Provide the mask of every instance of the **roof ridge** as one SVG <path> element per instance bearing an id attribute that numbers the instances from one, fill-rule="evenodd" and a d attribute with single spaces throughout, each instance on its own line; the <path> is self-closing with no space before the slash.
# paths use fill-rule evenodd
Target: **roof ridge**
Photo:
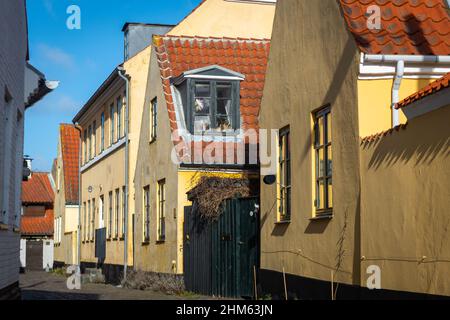
<path id="1" fill-rule="evenodd" d="M 181 40 L 184 39 L 201 40 L 205 41 L 206 40 L 215 41 L 213 40 L 232 41 L 245 41 L 266 42 L 270 42 L 271 40 L 272 39 L 264 38 L 252 38 L 234 37 L 230 37 L 222 36 L 224 37 L 208 36 L 209 37 L 195 35 L 197 36 L 181 35 L 180 36 L 174 35 L 154 35 L 153 38 L 168 39 L 177 39 Z"/>

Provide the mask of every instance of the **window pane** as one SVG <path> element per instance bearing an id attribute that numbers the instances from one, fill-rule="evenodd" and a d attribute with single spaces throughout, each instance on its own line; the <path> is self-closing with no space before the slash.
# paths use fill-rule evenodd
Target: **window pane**
<path id="1" fill-rule="evenodd" d="M 218 84 L 217 87 L 217 98 L 231 98 L 232 87 L 231 84 Z"/>
<path id="2" fill-rule="evenodd" d="M 195 85 L 195 97 L 209 97 L 211 96 L 210 87 L 209 83 L 199 83 Z"/>
<path id="3" fill-rule="evenodd" d="M 327 149 L 327 157 L 328 155 L 327 164 L 327 174 L 328 176 L 332 176 L 332 161 L 333 163 L 332 156 L 332 150 L 331 146 L 328 146 Z"/>
<path id="4" fill-rule="evenodd" d="M 194 127 L 194 131 L 197 132 L 202 132 L 210 130 L 211 127 L 210 118 L 209 116 L 196 116 L 195 118 Z"/>
<path id="5" fill-rule="evenodd" d="M 323 145 L 324 143 L 324 133 L 325 129 L 324 124 L 324 119 L 325 118 L 322 117 L 318 118 L 318 122 L 319 137 L 319 145 Z"/>
<path id="6" fill-rule="evenodd" d="M 216 117 L 217 129 L 220 131 L 228 130 L 232 128 L 231 122 L 231 118 L 227 116 L 218 116 Z"/>
<path id="7" fill-rule="evenodd" d="M 327 119 L 327 142 L 331 142 L 332 140 L 332 126 L 331 113 L 329 113 L 326 115 Z"/>
<path id="8" fill-rule="evenodd" d="M 325 159 L 324 148 L 322 148 L 318 150 L 318 155 L 319 167 L 318 178 L 326 176 L 325 175 Z"/>
<path id="9" fill-rule="evenodd" d="M 325 184 L 324 180 L 321 180 L 317 182 L 318 184 L 318 189 L 317 204 L 317 208 L 318 210 L 325 209 Z"/>
<path id="10" fill-rule="evenodd" d="M 230 100 L 221 99 L 217 100 L 217 114 L 226 115 L 230 115 L 232 114 L 232 110 L 231 106 L 232 106 L 231 100 Z"/>
<path id="11" fill-rule="evenodd" d="M 333 206 L 333 201 L 332 184 L 332 179 L 329 179 L 328 182 L 328 208 L 332 208 Z"/>
<path id="12" fill-rule="evenodd" d="M 286 210 L 286 218 L 289 219 L 290 219 L 291 213 L 291 188 L 288 188 L 286 191 L 286 206 L 285 204 Z"/>
<path id="13" fill-rule="evenodd" d="M 211 101 L 210 99 L 202 98 L 196 98 L 194 107 L 195 109 L 195 113 L 198 114 L 209 115 L 210 111 Z"/>

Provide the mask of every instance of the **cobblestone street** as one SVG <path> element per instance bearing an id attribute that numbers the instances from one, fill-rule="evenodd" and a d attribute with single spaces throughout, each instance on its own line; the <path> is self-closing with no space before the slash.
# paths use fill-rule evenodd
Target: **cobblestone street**
<path id="1" fill-rule="evenodd" d="M 66 285 L 66 278 L 60 275 L 43 272 L 28 271 L 27 273 L 20 275 L 20 284 L 23 300 L 182 300 L 191 299 L 189 300 L 203 299 L 199 296 L 182 296 L 168 295 L 161 293 L 120 288 L 111 285 L 99 284 L 83 284 L 80 290 L 69 290 Z"/>

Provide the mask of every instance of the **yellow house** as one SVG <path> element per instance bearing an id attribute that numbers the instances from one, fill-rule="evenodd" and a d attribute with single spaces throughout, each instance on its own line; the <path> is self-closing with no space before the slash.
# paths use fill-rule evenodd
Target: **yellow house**
<path id="1" fill-rule="evenodd" d="M 258 96 L 262 91 L 265 67 L 264 63 L 258 66 L 258 80 L 253 80 L 252 70 L 242 70 L 240 66 L 230 63 L 225 48 L 229 46 L 229 54 L 236 54 L 236 62 L 244 58 L 239 55 L 237 46 L 241 37 L 243 46 L 255 46 L 258 50 L 248 52 L 250 57 L 257 51 L 261 60 L 267 56 L 266 47 L 271 34 L 276 1 L 241 1 L 205 0 L 199 6 L 165 36 L 154 38 L 154 49 L 151 56 L 146 102 L 142 117 L 141 131 L 134 184 L 136 192 L 135 247 L 134 267 L 138 270 L 179 275 L 183 273 L 183 241 L 184 207 L 191 205 L 187 195 L 203 176 L 229 178 L 258 178 L 257 162 L 253 166 L 229 165 L 206 165 L 203 161 L 189 164 L 179 162 L 174 144 L 174 137 L 183 132 L 195 140 L 195 134 L 190 134 L 190 122 L 186 122 L 187 110 L 182 112 L 188 106 L 180 101 L 187 97 L 179 93 L 175 84 L 170 84 L 166 81 L 183 81 L 179 76 L 183 74 L 199 72 L 198 77 L 205 70 L 206 78 L 213 79 L 213 74 L 221 73 L 224 83 L 231 80 L 241 82 L 244 88 L 249 82 L 241 78 L 250 71 L 250 77 L 255 83 L 249 92 Z M 242 123 L 256 126 L 259 109 L 258 97 L 249 96 L 241 106 L 250 113 L 241 115 L 235 110 L 233 121 L 236 130 Z M 217 51 L 210 54 L 200 51 L 197 55 L 194 51 L 197 47 L 217 46 Z M 174 46 L 179 46 L 184 55 L 173 51 Z M 177 101 L 179 102 L 177 110 L 173 109 Z M 183 61 L 183 66 L 179 65 L 178 61 Z M 247 103 L 253 106 L 246 109 Z M 249 40 L 254 38 L 263 40 Z"/>
<path id="2" fill-rule="evenodd" d="M 73 122 L 80 126 L 82 131 L 81 180 L 81 206 L 80 259 L 82 270 L 88 268 L 101 268 L 107 282 L 119 283 L 127 269 L 133 265 L 133 239 L 134 187 L 133 182 L 142 112 L 144 106 L 151 49 L 145 39 L 146 34 L 149 38 L 154 31 L 163 32 L 170 30 L 171 26 L 127 23 L 123 28 L 126 42 L 124 55 L 127 60 L 117 67 L 113 71 L 74 118 Z"/>
<path id="3" fill-rule="evenodd" d="M 332 299 L 370 297 L 376 295 L 396 296 L 410 292 L 440 295 L 448 295 L 448 286 L 435 284 L 448 272 L 448 264 L 439 260 L 440 248 L 438 243 L 426 240 L 409 243 L 406 237 L 392 237 L 384 233 L 409 232 L 420 239 L 425 229 L 406 223 L 415 216 L 425 217 L 428 211 L 417 204 L 419 200 L 408 196 L 394 204 L 401 195 L 389 187 L 390 193 L 378 199 L 377 192 L 389 183 L 389 176 L 400 184 L 423 184 L 410 166 L 397 175 L 393 167 L 383 175 L 368 165 L 372 150 L 365 151 L 361 146 L 361 137 L 370 136 L 407 122 L 407 111 L 394 108 L 397 103 L 449 71 L 448 18 L 446 1 L 439 1 L 432 7 L 404 2 L 393 8 L 394 3 L 377 1 L 375 7 L 365 1 L 307 1 L 285 0 L 277 4 L 270 56 L 260 116 L 260 129 L 278 129 L 278 138 L 273 141 L 278 151 L 272 154 L 272 161 L 261 165 L 261 171 L 265 178 L 261 185 L 261 278 L 263 290 L 281 298 Z M 424 256 L 433 258 L 420 274 L 426 281 L 407 284 L 394 278 L 417 279 L 414 262 L 395 262 L 397 258 L 419 260 Z M 410 215 L 402 214 L 397 219 L 379 218 L 388 215 L 393 216 L 406 199 L 410 201 L 407 208 L 416 208 Z M 430 197 L 439 203 L 431 205 L 430 212 L 437 212 L 444 202 L 444 193 Z M 376 286 L 380 269 L 382 290 L 372 291 L 367 289 L 372 283 Z M 409 140 L 420 134 L 416 128 L 408 132 Z M 444 142 L 449 133 L 442 129 L 439 134 Z M 438 159 L 434 170 L 444 170 Z M 409 175 L 411 180 L 400 180 L 401 175 Z M 396 157 L 382 159 L 394 163 Z M 400 18 L 393 18 L 392 14 L 401 14 Z M 416 31 L 413 38 L 410 33 L 410 29 Z M 435 225 L 437 234 L 443 234 Z"/>
<path id="4" fill-rule="evenodd" d="M 54 218 L 59 234 L 55 239 L 54 258 L 54 267 L 61 267 L 69 265 L 76 265 L 78 260 L 78 231 L 79 197 L 78 199 L 79 187 L 79 162 L 80 132 L 74 125 L 68 124 L 61 124 L 59 128 L 59 135 L 57 153 L 57 158 L 55 159 L 52 171 L 55 183 Z"/>

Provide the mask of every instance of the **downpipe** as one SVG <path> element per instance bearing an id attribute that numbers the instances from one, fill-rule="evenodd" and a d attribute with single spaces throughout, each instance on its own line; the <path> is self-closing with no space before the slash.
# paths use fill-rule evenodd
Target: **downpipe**
<path id="1" fill-rule="evenodd" d="M 129 204 L 128 206 L 129 200 L 129 78 L 125 74 L 125 69 L 122 67 L 118 67 L 117 69 L 119 77 L 120 77 L 126 82 L 125 105 L 126 110 L 125 123 L 125 140 L 126 138 L 125 147 L 125 215 L 124 242 L 124 255 L 123 278 L 123 282 L 124 284 L 127 278 L 128 258 L 128 228 Z"/>

